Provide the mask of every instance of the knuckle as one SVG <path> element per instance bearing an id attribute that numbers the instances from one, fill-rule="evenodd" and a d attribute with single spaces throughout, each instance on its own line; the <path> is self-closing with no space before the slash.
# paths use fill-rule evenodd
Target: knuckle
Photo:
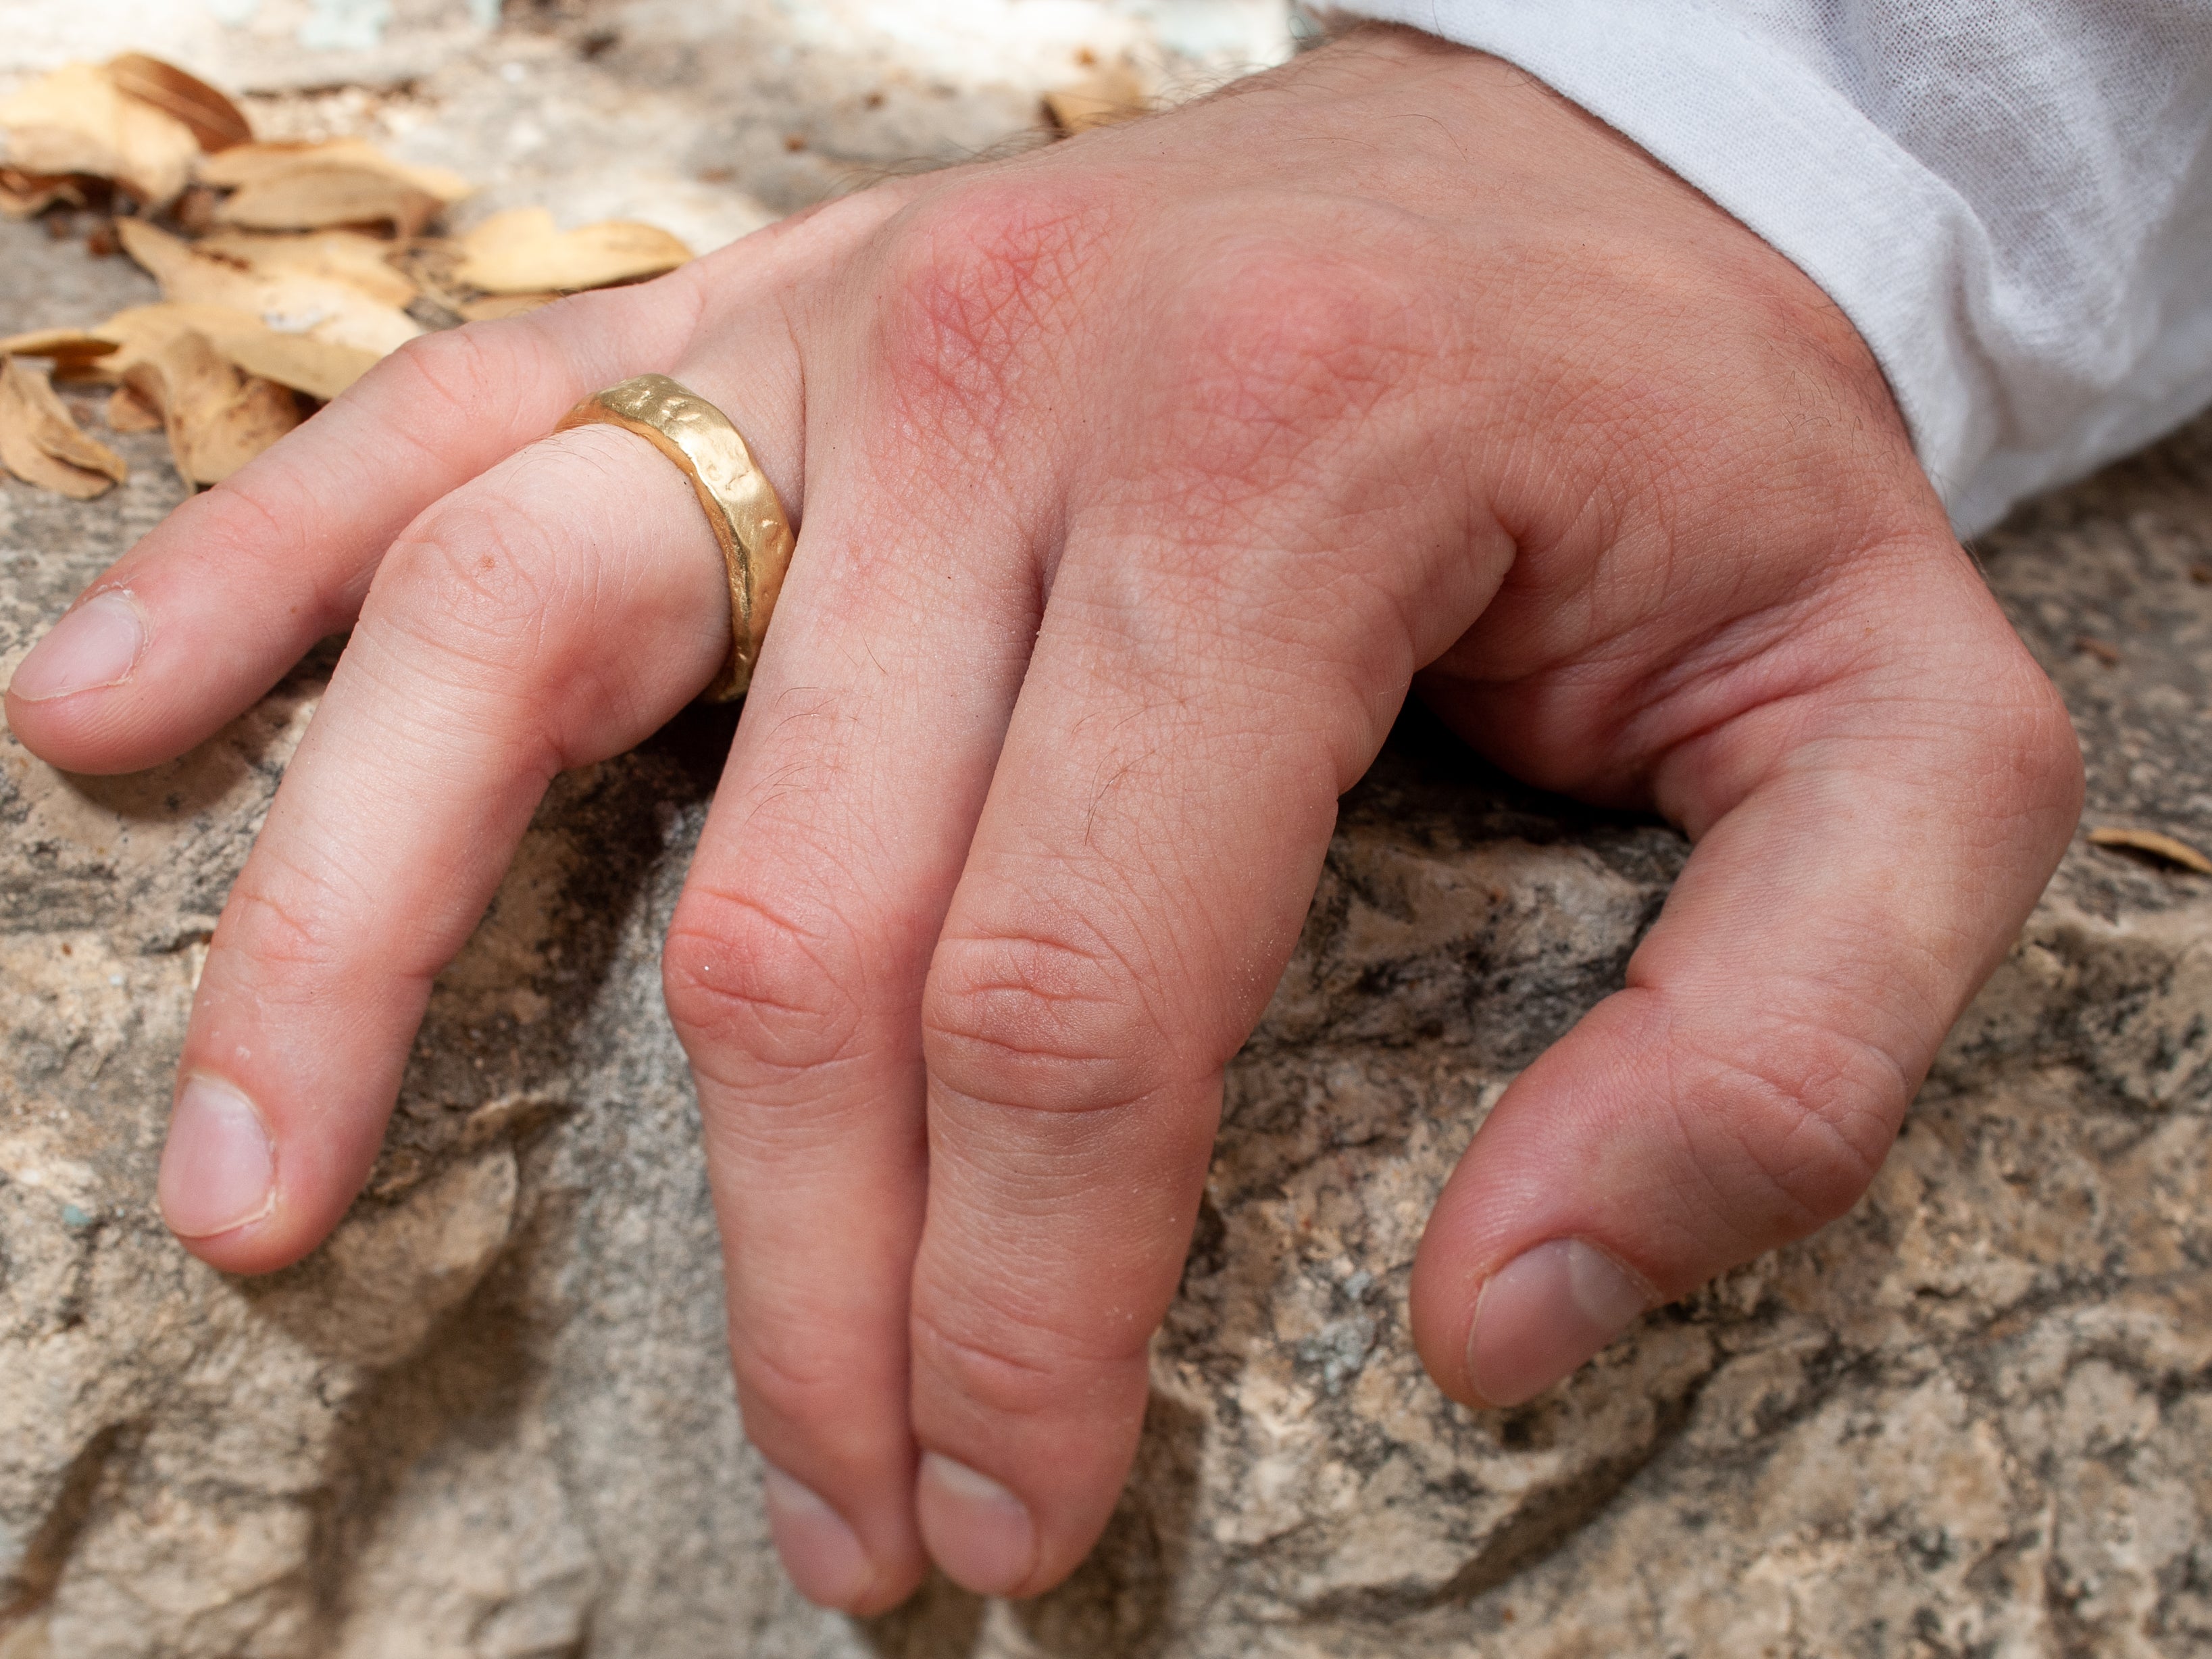
<path id="1" fill-rule="evenodd" d="M 830 1362 L 826 1354 L 809 1361 L 805 1343 L 793 1344 L 732 1322 L 729 1349 L 734 1382 L 749 1431 L 757 1437 L 771 1425 L 812 1441 L 837 1428 L 844 1413 L 836 1409 L 843 1389 L 850 1382 L 850 1373 Z"/>
<path id="2" fill-rule="evenodd" d="M 289 975 L 320 972 L 337 964 L 337 954 L 331 941 L 331 932 L 303 895 L 288 892 L 266 882 L 241 882 L 231 896 L 222 932 L 228 936 L 217 941 L 262 968 L 283 969 Z"/>
<path id="3" fill-rule="evenodd" d="M 403 343 L 380 364 L 379 380 L 390 384 L 410 409 L 427 404 L 434 411 L 456 418 L 472 418 L 488 406 L 502 407 L 513 403 L 518 371 L 523 367 L 512 346 L 517 334 L 495 324 L 481 324 L 422 334 Z"/>
<path id="4" fill-rule="evenodd" d="M 1042 931 L 948 938 L 938 946 L 925 988 L 921 1018 L 924 1054 L 932 1080 L 959 1096 L 987 1105 L 1062 1112 L 1096 1112 L 1138 1103 L 1161 1085 L 1155 1057 L 1163 1048 L 1143 1003 L 1138 978 L 1102 941 L 1056 939 Z"/>
<path id="5" fill-rule="evenodd" d="M 2085 769 L 2079 735 L 2058 689 L 2023 650 L 2017 652 L 2023 684 L 2013 705 L 1992 726 L 2002 752 L 2007 755 L 2031 809 L 2052 812 L 2069 836 L 2085 799 Z"/>
<path id="6" fill-rule="evenodd" d="M 673 1025 L 696 1067 L 720 1081 L 736 1082 L 741 1070 L 748 1076 L 813 1072 L 854 1056 L 864 1030 L 860 1002 L 852 991 L 854 950 L 844 929 L 830 921 L 811 927 L 752 894 L 695 888 L 683 899 L 663 947 L 663 994 Z"/>
<path id="7" fill-rule="evenodd" d="M 893 220 L 887 250 L 880 356 L 904 410 L 933 416 L 931 424 L 988 425 L 1006 414 L 1020 364 L 1063 336 L 1074 311 L 1069 304 L 1096 265 L 1096 249 L 1115 218 L 1109 195 L 1093 184 L 998 178 L 963 183 L 920 199 Z"/>
<path id="8" fill-rule="evenodd" d="M 1409 308 L 1401 283 L 1367 260 L 1271 240 L 1247 240 L 1211 251 L 1184 274 L 1158 359 L 1175 376 L 1168 402 L 1174 413 L 1167 452 L 1187 477 L 1245 490 L 1275 487 L 1294 476 L 1315 449 L 1423 371 L 1405 333 Z"/>
<path id="9" fill-rule="evenodd" d="M 527 502 L 490 497 L 487 488 L 450 496 L 419 521 L 392 547 L 372 586 L 373 617 L 445 653 L 466 657 L 507 675 L 526 672 L 544 655 L 562 609 L 558 601 L 568 574 L 561 541 L 537 521 Z"/>
<path id="10" fill-rule="evenodd" d="M 359 599 L 359 572 L 348 562 L 301 557 L 302 525 L 314 511 L 315 490 L 328 481 L 281 443 L 258 457 L 256 462 L 180 505 L 172 520 L 215 551 L 216 567 L 229 572 L 252 572 L 258 581 L 303 596 L 316 634 L 336 632 L 346 626 Z"/>
<path id="11" fill-rule="evenodd" d="M 366 913 L 365 895 L 333 865 L 315 866 L 292 855 L 271 839 L 258 845 L 232 891 L 213 941 L 214 947 L 232 960 L 253 963 L 268 996 L 280 1000 L 294 994 L 304 1001 L 320 995 L 327 975 L 343 965 L 359 920 Z M 394 966 L 401 973 L 412 972 L 418 964 L 405 962 Z"/>
<path id="12" fill-rule="evenodd" d="M 1394 283 L 1361 261 L 1268 240 L 1247 241 L 1216 252 L 1199 264 L 1188 279 L 1184 305 L 1179 314 L 1178 359 L 1191 363 L 1231 412 L 1272 413 L 1283 401 L 1351 395 L 1374 379 L 1374 359 L 1391 345 L 1392 319 L 1403 305 Z"/>
<path id="13" fill-rule="evenodd" d="M 1869 1187 L 1887 1152 L 1911 1092 L 1911 1084 L 1897 1060 L 1872 1042 L 1798 1018 L 1780 1023 L 1732 1044 L 1726 1054 L 1705 1054 L 1679 1076 L 1674 1109 L 1692 1144 L 1708 1138 L 1716 1125 L 1726 1144 L 1697 1160 L 1701 1168 L 1738 1176 L 1726 1182 L 1722 1200 L 1735 1227 L 1762 1249 L 1782 1239 L 1801 1237 L 1845 1212 Z"/>
<path id="14" fill-rule="evenodd" d="M 915 1360 L 942 1379 L 956 1395 L 995 1416 L 1015 1420 L 1066 1416 L 1103 1391 L 1132 1364 L 1142 1364 L 1151 1332 L 1149 1326 L 1119 1345 L 1088 1344 L 1036 1318 L 968 1297 L 942 1302 L 918 1290 L 908 1322 Z"/>

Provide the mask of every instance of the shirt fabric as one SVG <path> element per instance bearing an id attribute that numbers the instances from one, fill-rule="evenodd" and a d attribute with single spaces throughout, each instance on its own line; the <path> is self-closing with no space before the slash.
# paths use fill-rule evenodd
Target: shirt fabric
<path id="1" fill-rule="evenodd" d="M 2138 447 L 2212 402 L 2212 0 L 1335 0 L 1334 10 L 1409 25 L 1510 60 L 1634 141 L 1798 264 L 1851 319 L 1886 372 L 1925 466 L 1964 536 L 1989 526 L 2014 502 Z"/>

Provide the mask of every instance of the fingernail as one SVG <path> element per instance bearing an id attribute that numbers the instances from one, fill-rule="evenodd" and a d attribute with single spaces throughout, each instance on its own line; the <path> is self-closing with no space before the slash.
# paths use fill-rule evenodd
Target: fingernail
<path id="1" fill-rule="evenodd" d="M 799 1592 L 815 1604 L 835 1610 L 848 1609 L 860 1600 L 873 1581 L 873 1569 L 855 1534 L 835 1510 L 807 1487 L 770 1465 L 763 1472 L 764 1497 L 772 1536 L 787 1572 Z"/>
<path id="2" fill-rule="evenodd" d="M 960 1586 L 978 1595 L 1009 1595 L 1032 1577 L 1036 1556 L 1036 1531 L 1028 1510 L 1012 1492 L 969 1468 L 933 1452 L 921 1459 L 916 1506 L 924 1540 L 939 1566 Z"/>
<path id="3" fill-rule="evenodd" d="M 258 1113 L 245 1095 L 208 1077 L 189 1078 L 174 1107 L 158 1181 L 159 1202 L 167 1225 L 180 1237 L 195 1240 L 223 1233 L 261 1218 L 274 1206 L 275 1152 Z"/>
<path id="4" fill-rule="evenodd" d="M 52 700 L 84 690 L 119 684 L 129 678 L 145 641 L 146 629 L 137 605 L 125 591 L 110 589 L 64 616 L 19 665 L 8 688 L 13 696 L 32 702 Z"/>
<path id="5" fill-rule="evenodd" d="M 1648 1293 L 1606 1254 L 1578 1239 L 1547 1241 L 1522 1254 L 1493 1275 L 1480 1293 L 1467 1351 L 1468 1381 L 1482 1401 L 1493 1407 L 1516 1406 L 1541 1393 L 1611 1344 L 1648 1307 Z"/>

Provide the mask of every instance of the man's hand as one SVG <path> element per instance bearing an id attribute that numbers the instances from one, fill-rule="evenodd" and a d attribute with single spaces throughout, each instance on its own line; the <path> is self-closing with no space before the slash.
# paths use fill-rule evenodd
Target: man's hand
<path id="1" fill-rule="evenodd" d="M 104 578 L 17 673 L 8 718 L 40 755 L 85 772 L 143 768 L 208 737 L 332 630 L 354 634 L 216 933 L 198 993 L 161 1192 L 169 1222 L 207 1261 L 251 1273 L 294 1261 L 332 1227 L 368 1170 L 430 983 L 475 924 L 550 776 L 635 744 L 707 684 L 728 647 L 722 567 L 685 479 L 648 445 L 604 427 L 544 436 L 579 396 L 647 370 L 670 373 L 730 413 L 805 529 L 665 954 L 666 1000 L 695 1067 L 726 1255 L 737 1385 L 789 1571 L 817 1601 L 872 1612 L 906 1595 L 932 1556 L 974 1590 L 1031 1595 L 1071 1571 L 1108 1517 L 1139 1433 L 1149 1339 L 1175 1288 L 1204 1176 L 1224 1066 L 1261 1012 L 1301 927 L 1335 814 L 1414 683 L 1474 746 L 1538 785 L 1668 815 L 1698 845 L 1627 980 L 1509 1090 L 1444 1193 L 1413 1273 L 1413 1328 L 1437 1383 L 1469 1403 L 1519 1401 L 1578 1365 L 1642 1310 L 1837 1216 L 1865 1187 L 1944 1031 L 2012 938 L 2070 833 L 2081 785 L 2069 722 L 1948 531 L 1877 369 L 1850 325 L 1788 262 L 1627 143 L 1496 61 L 1391 33 L 1364 35 L 1179 112 L 1023 157 L 884 187 L 769 230 L 657 283 L 417 343 L 233 481 L 185 506 Z"/>

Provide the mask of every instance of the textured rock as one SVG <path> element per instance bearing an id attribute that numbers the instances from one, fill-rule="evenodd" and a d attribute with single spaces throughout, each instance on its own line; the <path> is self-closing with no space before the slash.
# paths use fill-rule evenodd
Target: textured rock
<path id="1" fill-rule="evenodd" d="M 1565 1387 L 1516 1412 L 1468 1415 L 1426 1384 L 1405 1338 L 1404 1281 L 1424 1212 L 1462 1146 L 1510 1077 L 1613 982 L 1686 852 L 1673 833 L 1516 789 L 1413 716 L 1350 799 L 1297 959 L 1231 1077 L 1225 1122 L 1184 1288 L 1157 1346 L 1154 1401 L 1136 1478 L 1096 1558 L 1061 1591 L 1014 1608 L 934 1587 L 901 1613 L 860 1626 L 805 1608 L 775 1570 L 721 1352 L 720 1276 L 688 1084 L 659 1003 L 654 952 L 709 793 L 729 715 L 694 710 L 635 754 L 560 780 L 478 936 L 440 984 L 372 1185 L 330 1246 L 287 1274 L 240 1282 L 191 1261 L 158 1226 L 151 1194 L 171 1073 L 204 938 L 327 672 L 326 652 L 194 755 L 136 779 L 65 778 L 0 738 L 0 1656 L 761 1656 L 763 1659 L 1674 1654 L 2188 1655 L 2212 1643 L 2212 884 L 2078 843 L 2004 966 L 1953 1036 L 1874 1191 L 1844 1221 L 1656 1316 Z M 1991 580 L 2070 700 L 2088 750 L 2092 823 L 2138 823 L 2212 846 L 2212 421 L 2018 516 L 1981 549 Z M 134 439 L 132 483 L 89 507 L 0 485 L 0 674 L 68 596 L 176 499 L 157 440 Z M 0 226 L 0 329 L 71 318 L 136 297 L 133 272 Z"/>

